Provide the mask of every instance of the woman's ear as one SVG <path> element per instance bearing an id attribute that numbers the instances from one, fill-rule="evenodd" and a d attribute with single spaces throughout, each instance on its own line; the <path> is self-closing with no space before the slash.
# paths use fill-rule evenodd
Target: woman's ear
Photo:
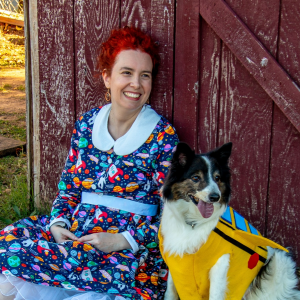
<path id="1" fill-rule="evenodd" d="M 110 75 L 109 75 L 107 70 L 105 68 L 102 73 L 102 76 L 104 83 L 106 87 L 106 88 L 110 88 Z"/>

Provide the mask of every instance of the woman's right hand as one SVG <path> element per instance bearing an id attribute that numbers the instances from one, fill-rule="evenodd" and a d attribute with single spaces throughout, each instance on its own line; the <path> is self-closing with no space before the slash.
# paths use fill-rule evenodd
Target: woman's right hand
<path id="1" fill-rule="evenodd" d="M 68 230 L 60 226 L 54 225 L 53 224 L 50 228 L 50 231 L 53 236 L 53 237 L 57 244 L 58 243 L 62 243 L 66 241 L 73 240 L 78 240 L 78 238 L 72 233 Z"/>

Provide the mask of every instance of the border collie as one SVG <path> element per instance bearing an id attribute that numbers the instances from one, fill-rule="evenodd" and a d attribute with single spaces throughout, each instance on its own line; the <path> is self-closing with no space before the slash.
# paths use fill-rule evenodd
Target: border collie
<path id="1" fill-rule="evenodd" d="M 214 300 L 275 300 L 300 299 L 300 292 L 297 288 L 298 280 L 296 273 L 296 265 L 287 249 L 265 238 L 246 220 L 228 205 L 231 190 L 230 185 L 230 171 L 227 163 L 231 153 L 232 143 L 228 143 L 208 153 L 197 155 L 186 143 L 179 143 L 173 157 L 170 169 L 162 189 L 162 196 L 165 202 L 159 235 L 161 252 L 170 270 L 165 300 L 175 300 L 179 298 L 183 300 L 205 299 Z"/>

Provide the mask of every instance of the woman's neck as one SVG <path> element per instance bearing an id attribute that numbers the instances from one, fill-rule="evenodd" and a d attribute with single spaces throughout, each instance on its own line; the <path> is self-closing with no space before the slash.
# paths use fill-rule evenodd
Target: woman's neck
<path id="1" fill-rule="evenodd" d="M 115 141 L 116 140 L 122 136 L 126 134 L 131 127 L 140 112 L 142 108 L 136 111 L 130 112 L 126 111 L 126 112 L 118 110 L 112 106 L 112 108 L 109 115 L 108 122 L 108 131 Z"/>

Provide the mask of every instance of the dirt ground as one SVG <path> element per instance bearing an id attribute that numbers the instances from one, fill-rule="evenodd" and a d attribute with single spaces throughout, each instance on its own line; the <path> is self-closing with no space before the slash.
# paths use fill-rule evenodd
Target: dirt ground
<path id="1" fill-rule="evenodd" d="M 25 68 L 0 68 L 0 86 L 9 86 L 8 88 L 4 88 L 4 90 L 0 92 L 0 111 L 3 113 L 25 113 L 26 109 L 25 92 L 24 88 L 25 88 Z"/>
<path id="2" fill-rule="evenodd" d="M 16 26 L 0 23 L 0 121 L 8 121 L 17 126 L 24 128 L 26 125 L 24 118 L 20 121 L 20 115 L 24 116 L 26 111 L 25 88 L 25 70 L 24 65 L 25 59 L 24 36 L 24 30 L 17 29 Z"/>

